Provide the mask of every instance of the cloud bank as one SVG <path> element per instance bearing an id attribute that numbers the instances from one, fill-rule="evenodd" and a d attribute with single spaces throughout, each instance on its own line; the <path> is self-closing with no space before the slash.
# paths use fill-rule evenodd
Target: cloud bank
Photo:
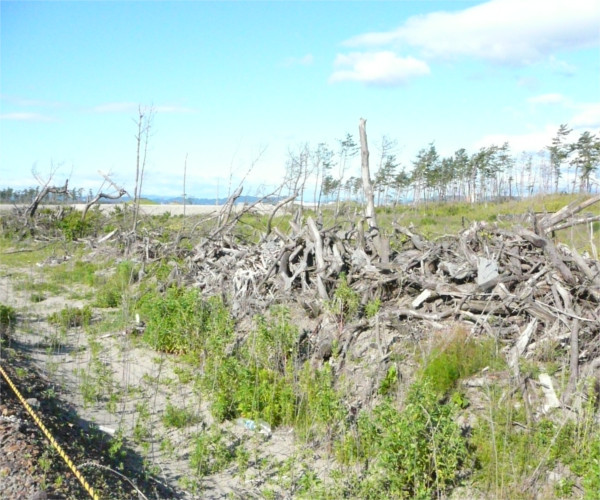
<path id="1" fill-rule="evenodd" d="M 349 47 L 368 47 L 393 45 L 400 49 L 413 48 L 419 49 L 425 58 L 452 59 L 463 56 L 472 57 L 497 63 L 523 65 L 538 61 L 558 51 L 590 48 L 598 45 L 598 27 L 600 23 L 600 3 L 594 0 L 574 0 L 567 2 L 560 0 L 494 0 L 456 12 L 438 12 L 409 18 L 402 26 L 389 32 L 367 33 L 352 38 L 343 44 Z"/>
<path id="2" fill-rule="evenodd" d="M 53 118 L 39 113 L 27 112 L 14 112 L 8 113 L 0 114 L 0 120 L 24 121 L 27 122 L 48 122 L 57 121 Z"/>
<path id="3" fill-rule="evenodd" d="M 383 51 L 379 52 L 356 52 L 345 55 L 337 55 L 334 65 L 338 68 L 330 77 L 330 82 L 355 81 L 377 85 L 394 85 L 403 84 L 412 78 L 428 75 L 430 71 L 429 66 L 424 62 L 411 57 L 400 57 L 391 51 Z"/>
<path id="4" fill-rule="evenodd" d="M 338 54 L 334 66 L 350 66 L 344 70 L 336 69 L 330 78 L 332 82 L 351 80 L 372 84 L 403 84 L 412 78 L 429 74 L 429 68 L 426 61 L 454 61 L 467 58 L 500 65 L 519 67 L 538 62 L 545 62 L 554 72 L 569 76 L 576 72 L 576 67 L 555 57 L 557 53 L 597 47 L 599 43 L 600 3 L 595 0 L 574 0 L 567 2 L 560 0 L 493 0 L 455 12 L 441 11 L 410 17 L 399 27 L 391 31 L 364 33 L 346 40 L 342 45 L 354 51 L 349 54 Z M 411 52 L 413 56 L 401 55 Z"/>

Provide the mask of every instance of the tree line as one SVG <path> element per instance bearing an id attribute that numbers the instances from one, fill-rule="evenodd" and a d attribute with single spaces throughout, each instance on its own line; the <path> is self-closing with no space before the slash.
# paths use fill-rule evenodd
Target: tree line
<path id="1" fill-rule="evenodd" d="M 0 188 L 0 203 L 11 204 L 25 204 L 29 203 L 39 195 L 42 187 L 40 186 L 20 189 L 14 189 L 10 187 Z M 45 197 L 44 202 L 52 204 L 71 203 L 85 203 L 94 197 L 91 188 L 86 194 L 84 188 L 73 188 L 64 193 L 57 193 L 49 192 Z"/>
<path id="2" fill-rule="evenodd" d="M 398 142 L 385 136 L 380 141 L 379 153 L 371 163 L 372 181 L 377 206 L 410 202 L 447 201 L 465 201 L 473 203 L 480 201 L 519 198 L 539 194 L 566 192 L 590 193 L 599 189 L 599 181 L 595 177 L 600 161 L 600 137 L 586 130 L 575 139 L 568 125 L 562 124 L 549 145 L 536 153 L 524 152 L 517 156 L 512 154 L 508 143 L 486 146 L 470 154 L 464 147 L 447 157 L 440 156 L 433 142 L 420 150 L 410 165 L 402 164 L 397 157 Z M 297 194 L 301 203 L 311 200 L 317 207 L 324 203 L 335 203 L 337 207 L 343 201 L 363 201 L 363 186 L 359 164 L 360 147 L 350 132 L 332 148 L 326 142 L 315 145 L 304 144 L 289 151 L 281 195 Z M 136 200 L 141 190 L 141 180 L 152 110 L 147 119 L 140 109 L 137 143 L 138 162 L 136 170 Z M 8 187 L 0 188 L 0 203 L 30 203 L 40 192 L 40 186 L 18 190 Z M 48 193 L 45 203 L 86 203 L 94 198 L 94 192 L 74 188 L 65 193 Z M 140 173 L 140 155 L 143 159 Z"/>
<path id="3" fill-rule="evenodd" d="M 526 197 L 531 195 L 564 192 L 590 193 L 600 187 L 594 175 L 600 162 L 600 137 L 585 130 L 576 140 L 571 138 L 572 129 L 563 123 L 559 128 L 550 145 L 536 153 L 524 152 L 518 156 L 512 154 L 508 143 L 486 146 L 470 154 L 464 147 L 447 157 L 440 156 L 433 142 L 419 151 L 409 167 L 400 163 L 397 156 L 397 141 L 383 137 L 375 163 L 371 168 L 377 206 L 409 202 L 446 201 L 465 201 L 474 203 L 479 201 Z M 351 200 L 362 201 L 362 181 L 360 174 L 352 175 L 360 149 L 352 135 L 348 134 L 338 141 L 335 149 L 322 142 L 315 147 L 305 144 L 289 152 L 284 183 L 290 193 L 298 193 L 301 200 L 312 200 L 317 205 Z"/>

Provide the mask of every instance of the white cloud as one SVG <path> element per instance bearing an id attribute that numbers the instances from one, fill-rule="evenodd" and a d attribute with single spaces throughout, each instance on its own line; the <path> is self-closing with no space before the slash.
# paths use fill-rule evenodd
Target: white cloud
<path id="1" fill-rule="evenodd" d="M 158 113 L 190 113 L 194 112 L 194 109 L 182 106 L 174 105 L 159 105 L 154 107 L 154 110 Z"/>
<path id="2" fill-rule="evenodd" d="M 61 102 L 55 101 L 50 101 L 44 100 L 23 98 L 19 96 L 9 95 L 0 95 L 0 99 L 12 105 L 20 107 L 27 107 L 50 108 L 55 108 L 62 107 L 66 104 Z"/>
<path id="3" fill-rule="evenodd" d="M 541 86 L 540 82 L 537 78 L 533 77 L 520 77 L 517 81 L 517 85 L 518 87 L 522 87 L 531 90 L 536 90 Z"/>
<path id="4" fill-rule="evenodd" d="M 314 61 L 314 56 L 309 53 L 301 57 L 289 57 L 284 60 L 283 65 L 286 67 L 299 66 L 297 65 L 304 66 L 308 66 L 312 65 Z"/>
<path id="5" fill-rule="evenodd" d="M 11 113 L 0 114 L 0 120 L 24 121 L 31 122 L 49 122 L 56 121 L 54 118 L 44 115 L 38 113 L 24 112 L 13 112 Z"/>
<path id="6" fill-rule="evenodd" d="M 558 126 L 548 125 L 541 130 L 536 130 L 522 134 L 490 134 L 485 136 L 473 145 L 473 150 L 492 145 L 501 145 L 507 141 L 512 152 L 517 154 L 523 151 L 530 152 L 536 152 L 544 149 L 551 144 L 552 139 L 556 134 Z"/>
<path id="7" fill-rule="evenodd" d="M 140 105 L 139 103 L 127 102 L 115 102 L 111 103 L 107 103 L 96 106 L 92 108 L 92 111 L 98 113 L 137 113 Z M 190 113 L 194 111 L 192 108 L 176 105 L 170 105 L 153 105 L 151 106 L 154 111 L 158 113 Z M 145 105 L 141 106 L 145 108 Z"/>
<path id="8" fill-rule="evenodd" d="M 437 12 L 412 17 L 394 31 L 362 34 L 345 42 L 346 46 L 354 47 L 395 46 L 405 51 L 407 46 L 420 49 L 423 56 L 430 58 L 451 59 L 466 56 L 503 64 L 522 65 L 552 57 L 552 53 L 599 46 L 600 4 L 595 0 L 572 0 L 568 2 L 561 0 L 493 0 L 456 12 Z M 550 59 L 550 63 L 563 71 L 572 71 L 573 68 L 555 59 Z"/>
<path id="9" fill-rule="evenodd" d="M 381 85 L 393 85 L 406 83 L 411 78 L 428 75 L 430 71 L 429 66 L 423 61 L 410 57 L 400 57 L 391 51 L 382 51 L 378 52 L 355 52 L 348 54 L 338 54 L 334 64 L 338 69 L 330 76 L 330 82 L 351 81 L 356 81 L 368 84 Z"/>
<path id="10" fill-rule="evenodd" d="M 563 103 L 567 100 L 562 94 L 556 93 L 546 93 L 548 94 L 543 94 L 528 98 L 527 101 L 534 104 L 556 104 Z"/>
<path id="11" fill-rule="evenodd" d="M 500 145 L 507 141 L 513 153 L 525 152 L 537 152 L 550 145 L 559 128 L 560 123 L 549 123 L 542 127 L 531 126 L 531 131 L 520 134 L 488 134 L 471 146 L 475 149 L 493 144 Z M 588 131 L 595 133 L 600 127 L 600 103 L 570 103 L 566 97 L 562 97 L 561 102 L 566 102 L 566 109 L 571 111 L 572 115 L 566 118 L 562 123 L 566 123 L 573 131 L 568 138 L 569 142 L 576 141 L 581 132 Z M 560 94 L 547 94 L 537 97 L 556 96 Z"/>
<path id="12" fill-rule="evenodd" d="M 574 66 L 564 61 L 558 59 L 554 56 L 550 56 L 549 61 L 549 65 L 552 70 L 556 73 L 561 74 L 565 76 L 573 76 L 576 72 L 577 68 Z"/>
<path id="13" fill-rule="evenodd" d="M 98 113 L 116 113 L 125 112 L 129 113 L 137 111 L 139 104 L 130 102 L 115 102 L 111 103 L 107 103 L 96 106 L 91 110 Z"/>
<path id="14" fill-rule="evenodd" d="M 568 123 L 572 127 L 580 129 L 600 129 L 600 103 L 594 103 L 590 104 L 577 106 L 581 109 L 576 115 L 574 115 Z"/>

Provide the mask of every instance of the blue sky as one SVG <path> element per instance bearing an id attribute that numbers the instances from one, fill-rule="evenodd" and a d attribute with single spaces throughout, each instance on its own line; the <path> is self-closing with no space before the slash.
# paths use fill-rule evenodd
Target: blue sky
<path id="1" fill-rule="evenodd" d="M 69 178 L 71 187 L 99 190 L 103 171 L 132 193 L 135 173 L 135 119 L 139 105 L 153 105 L 155 111 L 143 189 L 146 194 L 181 195 L 184 164 L 187 155 L 187 193 L 191 196 L 226 196 L 230 183 L 235 187 L 253 165 L 244 190 L 249 195 L 280 183 L 291 150 L 325 141 L 333 150 L 347 133 L 356 135 L 360 116 L 366 118 L 372 158 L 376 158 L 383 134 L 397 141 L 397 155 L 408 168 L 419 150 L 433 141 L 441 154 L 449 155 L 462 146 L 471 152 L 486 144 L 509 142 L 515 155 L 547 146 L 561 123 L 569 124 L 577 134 L 586 129 L 596 134 L 600 128 L 600 3 L 595 0 L 494 0 L 486 2 L 459 1 L 332 2 L 34 2 L 0 1 L 0 187 L 28 188 L 53 173 L 56 185 Z"/>

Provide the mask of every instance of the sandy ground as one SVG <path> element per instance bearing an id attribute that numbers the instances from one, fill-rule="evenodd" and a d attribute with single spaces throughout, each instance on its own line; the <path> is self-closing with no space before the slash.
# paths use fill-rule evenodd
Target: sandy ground
<path id="1" fill-rule="evenodd" d="M 19 323 L 12 335 L 13 345 L 26 354 L 37 370 L 53 384 L 59 397 L 75 407 L 83 426 L 93 425 L 112 436 L 119 429 L 128 441 L 158 473 L 160 480 L 179 491 L 179 498 L 249 498 L 261 498 L 261 491 L 272 472 L 258 465 L 261 459 L 273 463 L 292 458 L 297 452 L 290 429 L 278 429 L 268 437 L 250 432 L 234 422 L 225 422 L 224 427 L 235 440 L 244 440 L 246 449 L 253 459 L 245 473 L 240 473 L 235 463 L 218 474 L 206 476 L 201 480 L 202 490 L 195 493 L 186 490 L 183 479 L 195 477 L 188 458 L 194 449 L 194 436 L 210 427 L 214 422 L 208 410 L 208 403 L 194 388 L 193 381 L 183 383 L 177 374 L 179 370 L 192 371 L 189 365 L 180 362 L 177 357 L 156 353 L 120 330 L 95 336 L 96 354 L 92 355 L 89 335 L 81 328 L 71 328 L 65 334 L 48 322 L 48 315 L 67 307 L 82 307 L 86 301 L 51 295 L 41 302 L 31 302 L 31 291 L 14 286 L 21 280 L 33 282 L 43 279 L 42 268 L 50 264 L 40 263 L 27 269 L 10 269 L 0 264 L 0 302 L 17 308 Z M 81 395 L 88 376 L 94 381 L 94 363 L 103 365 L 109 374 L 106 384 L 115 386 L 107 391 L 122 394 L 114 410 L 108 411 L 104 398 L 93 404 L 86 403 Z M 161 420 L 169 403 L 179 408 L 186 407 L 201 418 L 198 422 L 182 429 L 166 428 Z M 141 425 L 146 431 L 145 445 L 135 440 L 136 430 Z M 95 317 L 103 311 L 95 311 Z"/>
<path id="2" fill-rule="evenodd" d="M 151 215 L 161 215 L 168 212 L 172 215 L 199 215 L 217 213 L 223 208 L 223 205 L 186 205 L 166 204 L 164 205 L 141 205 L 140 210 L 142 214 Z M 104 212 L 110 212 L 116 206 L 123 208 L 124 204 L 99 204 L 100 209 Z M 267 213 L 273 210 L 273 205 L 259 204 L 255 208 L 256 211 Z M 0 213 L 10 211 L 14 208 L 14 205 L 8 204 L 0 204 Z M 70 205 L 78 210 L 84 210 L 85 204 L 74 204 Z M 234 210 L 241 210 L 244 204 L 234 205 Z M 40 207 L 45 207 L 46 205 L 40 205 Z M 57 205 L 49 205 L 48 206 L 53 207 Z M 25 207 L 23 204 L 18 207 Z"/>

